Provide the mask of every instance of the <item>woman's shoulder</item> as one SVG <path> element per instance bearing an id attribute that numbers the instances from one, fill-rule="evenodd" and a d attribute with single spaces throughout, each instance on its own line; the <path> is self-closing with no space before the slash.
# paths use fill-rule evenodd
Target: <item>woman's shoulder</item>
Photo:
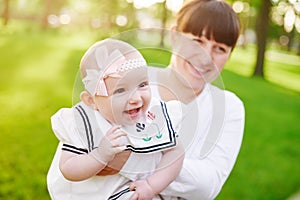
<path id="1" fill-rule="evenodd" d="M 224 100 L 226 103 L 227 104 L 238 104 L 242 106 L 243 106 L 243 102 L 242 101 L 238 96 L 237 94 L 232 91 L 228 90 L 222 89 L 216 86 L 210 84 L 206 89 L 208 94 L 210 93 L 213 96 L 215 96 L 219 98 L 220 99 Z"/>
<path id="2" fill-rule="evenodd" d="M 224 112 L 224 118 L 225 116 L 227 120 L 234 120 L 239 119 L 243 123 L 245 116 L 245 108 L 243 102 L 234 92 L 227 90 L 221 89 L 215 86 L 211 86 L 212 101 L 212 105 L 215 110 L 218 110 L 219 115 L 221 110 L 225 111 Z"/>

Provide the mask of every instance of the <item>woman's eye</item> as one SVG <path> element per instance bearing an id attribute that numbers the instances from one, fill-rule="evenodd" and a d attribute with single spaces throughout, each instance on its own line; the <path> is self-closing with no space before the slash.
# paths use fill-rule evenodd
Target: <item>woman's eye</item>
<path id="1" fill-rule="evenodd" d="M 216 50 L 219 52 L 223 53 L 227 53 L 227 48 L 226 48 L 222 46 L 216 46 Z"/>
<path id="2" fill-rule="evenodd" d="M 113 94 L 119 94 L 125 92 L 125 89 L 124 88 L 120 88 L 116 90 L 115 90 Z"/>
<path id="3" fill-rule="evenodd" d="M 144 87 L 148 86 L 148 82 L 143 82 L 138 86 L 140 87 Z"/>
<path id="4" fill-rule="evenodd" d="M 195 38 L 192 40 L 195 41 L 200 44 L 204 43 L 203 42 L 201 39 Z"/>
<path id="5" fill-rule="evenodd" d="M 218 46 L 217 49 L 219 51 L 226 52 L 225 48 Z"/>

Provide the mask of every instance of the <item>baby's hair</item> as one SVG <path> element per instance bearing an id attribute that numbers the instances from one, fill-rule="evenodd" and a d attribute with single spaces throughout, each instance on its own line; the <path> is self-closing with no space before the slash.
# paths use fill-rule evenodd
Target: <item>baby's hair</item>
<path id="1" fill-rule="evenodd" d="M 101 41 L 97 42 L 88 49 L 82 58 L 80 63 L 80 67 L 81 77 L 83 78 L 87 75 L 86 70 L 90 69 L 94 69 L 99 70 L 99 67 L 101 67 L 101 69 L 105 68 L 106 66 L 98 66 L 97 64 L 95 52 L 97 48 L 104 47 L 107 49 L 108 54 L 110 54 L 116 50 L 118 50 L 126 59 L 141 58 L 143 59 L 143 57 L 134 47 L 127 43 L 119 40 L 109 38 Z M 110 62 L 111 63 L 119 59 L 118 57 L 114 57 Z"/>

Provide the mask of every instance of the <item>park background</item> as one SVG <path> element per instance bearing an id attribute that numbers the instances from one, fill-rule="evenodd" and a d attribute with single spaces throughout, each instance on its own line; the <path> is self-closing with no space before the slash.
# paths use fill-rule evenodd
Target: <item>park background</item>
<path id="1" fill-rule="evenodd" d="M 0 0 L 0 93 L 0 199 L 50 199 L 46 185 L 46 175 L 58 143 L 51 129 L 50 118 L 60 107 L 71 107 L 74 82 L 82 55 L 91 44 L 98 40 L 137 28 L 168 28 L 174 25 L 175 14 L 182 5 L 183 0 L 87 0 Z M 293 199 L 300 191 L 300 175 L 299 171 L 300 161 L 300 40 L 300 0 L 251 0 L 236 1 L 228 1 L 239 15 L 242 26 L 242 33 L 239 43 L 221 75 L 225 88 L 234 92 L 243 100 L 246 110 L 246 123 L 242 147 L 235 166 L 217 199 Z M 145 51 L 144 54 L 148 62 L 168 64 L 169 54 L 161 54 Z"/>

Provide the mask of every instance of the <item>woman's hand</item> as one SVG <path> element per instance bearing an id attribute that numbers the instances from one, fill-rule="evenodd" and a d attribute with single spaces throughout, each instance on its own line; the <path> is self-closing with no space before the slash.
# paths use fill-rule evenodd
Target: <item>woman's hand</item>
<path id="1" fill-rule="evenodd" d="M 122 151 L 124 152 L 117 153 L 112 161 L 110 161 L 104 169 L 97 174 L 99 176 L 113 175 L 118 173 L 122 168 L 128 159 L 130 155 L 131 152 L 129 151 Z"/>

